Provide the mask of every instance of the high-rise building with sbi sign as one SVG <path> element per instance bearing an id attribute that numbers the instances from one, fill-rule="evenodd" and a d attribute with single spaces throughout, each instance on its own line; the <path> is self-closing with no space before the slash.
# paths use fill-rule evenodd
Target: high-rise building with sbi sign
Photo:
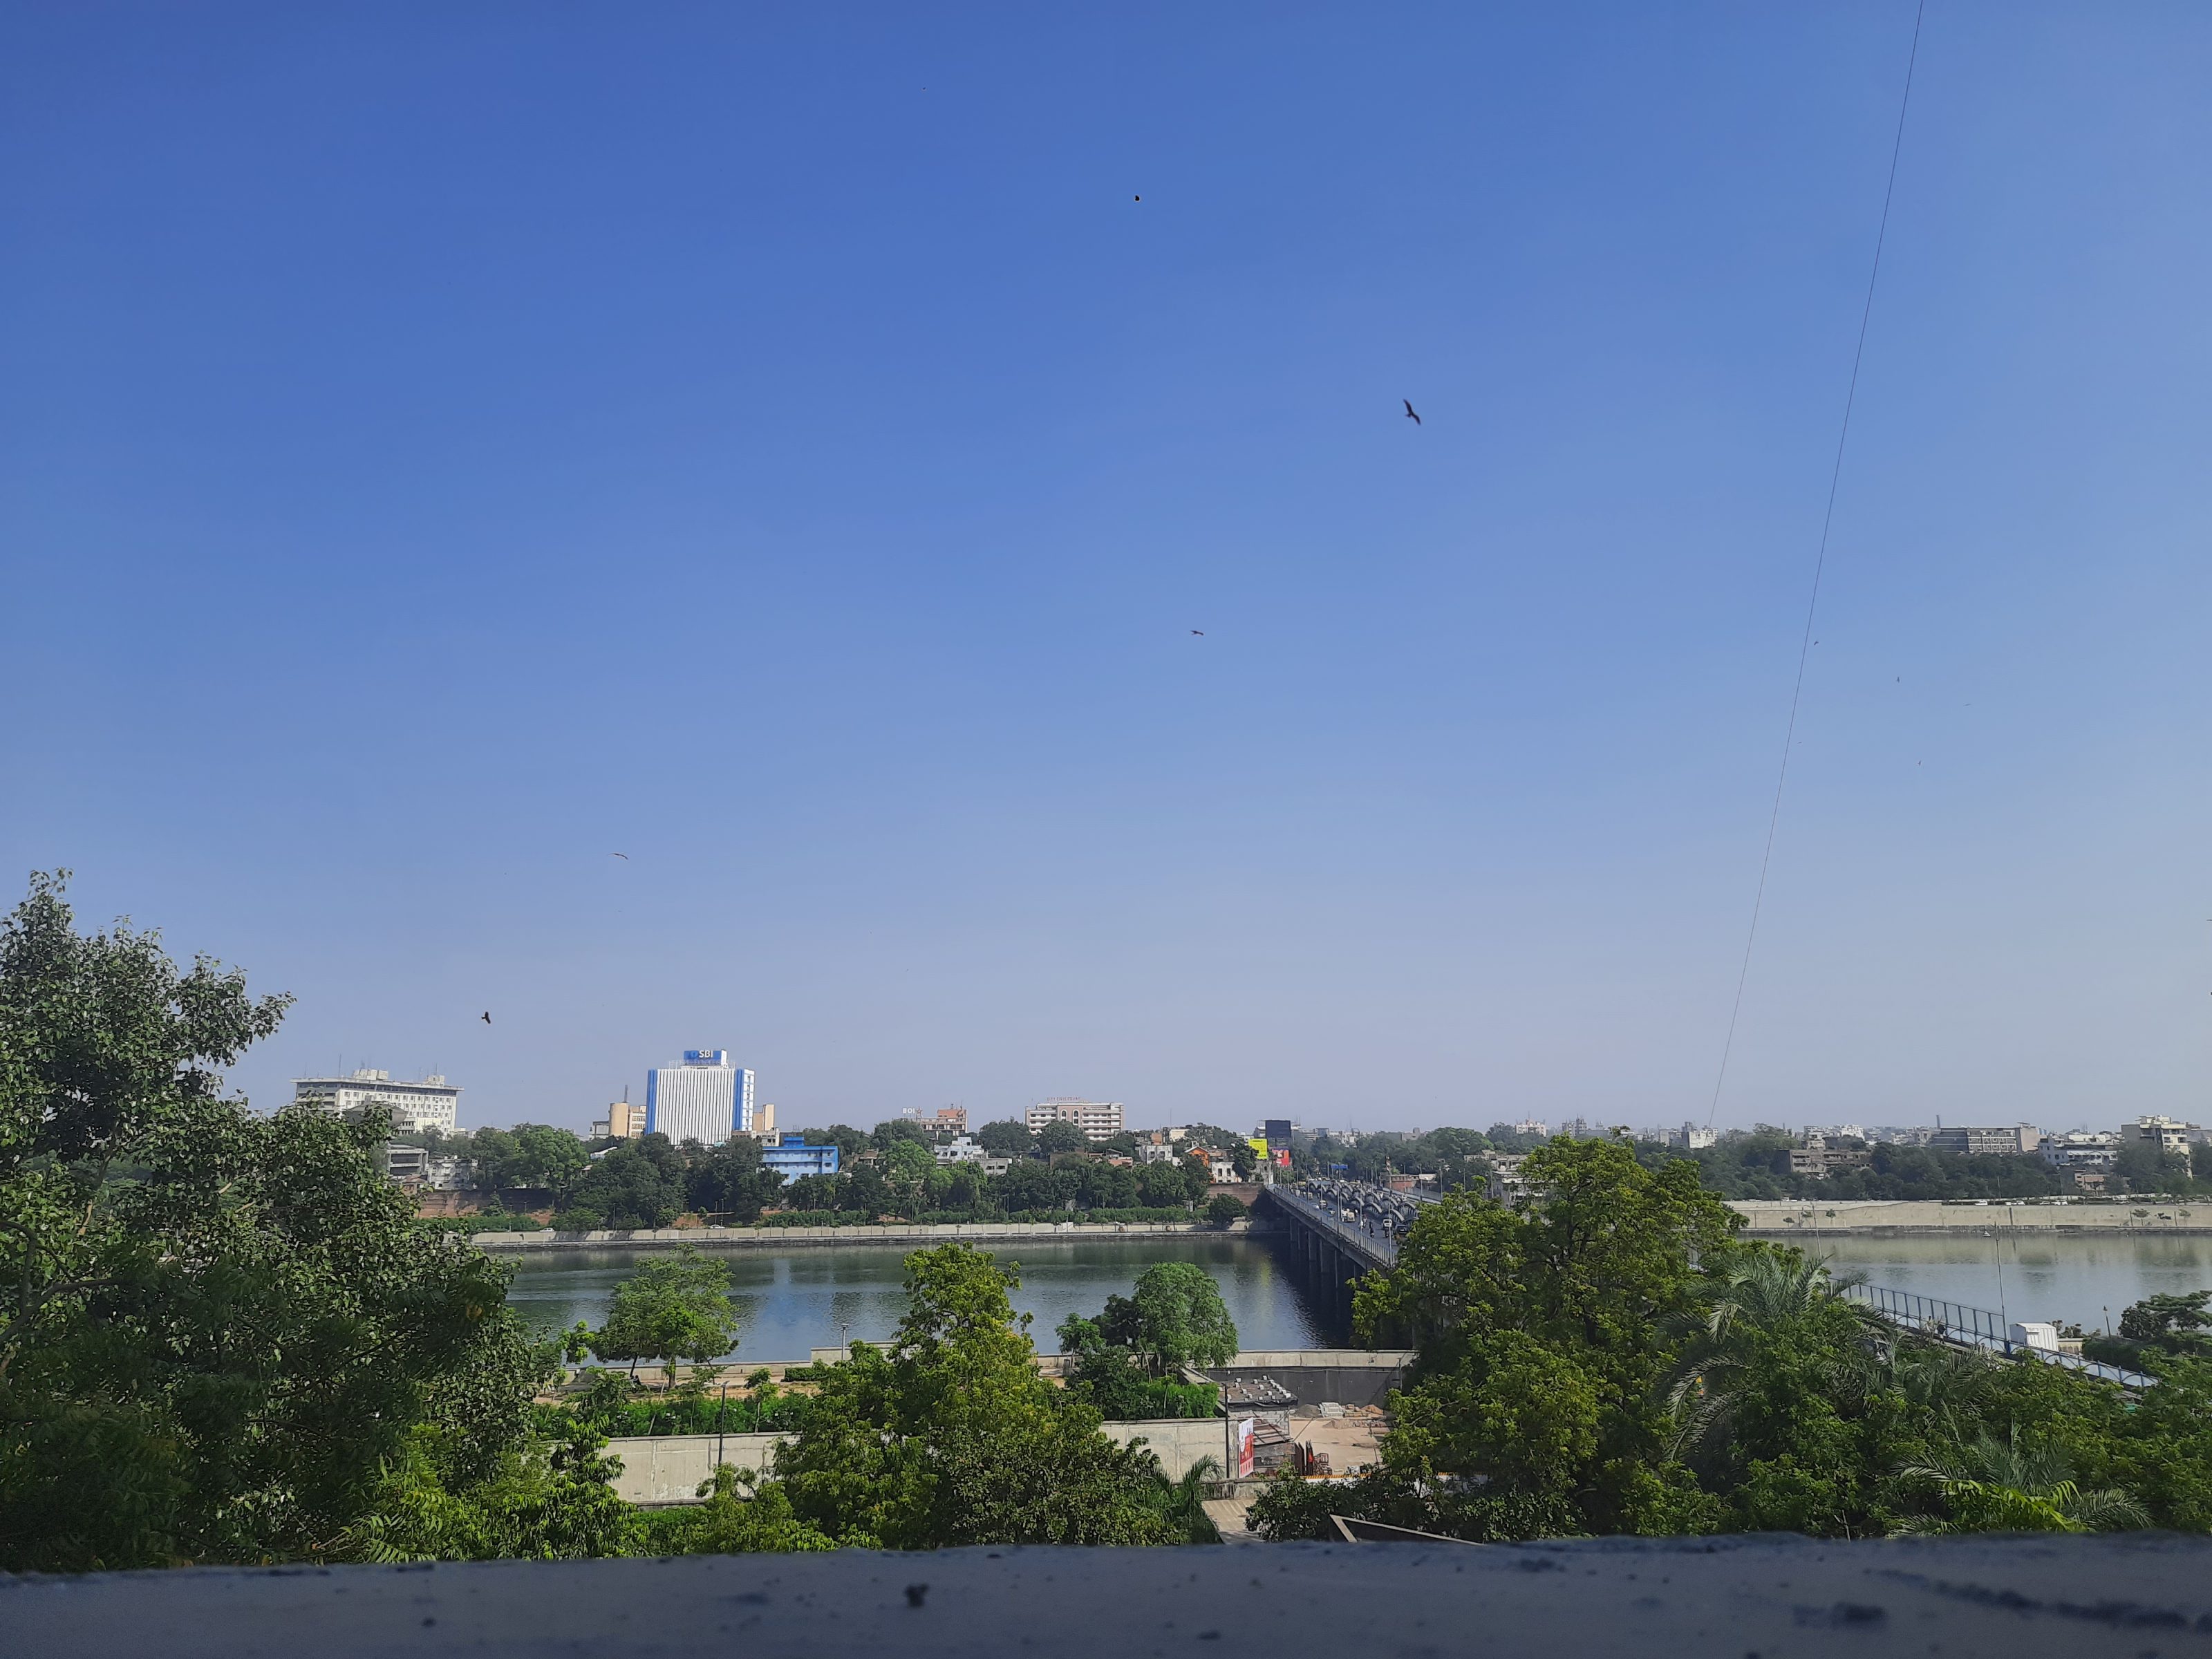
<path id="1" fill-rule="evenodd" d="M 647 1073 L 644 1131 L 665 1134 L 672 1141 L 696 1140 L 704 1145 L 716 1145 L 755 1130 L 754 1072 L 731 1064 L 726 1049 L 684 1050 L 681 1065 L 653 1068 Z"/>

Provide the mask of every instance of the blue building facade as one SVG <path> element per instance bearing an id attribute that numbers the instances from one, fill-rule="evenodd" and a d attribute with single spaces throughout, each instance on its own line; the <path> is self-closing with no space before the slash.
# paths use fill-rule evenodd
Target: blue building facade
<path id="1" fill-rule="evenodd" d="M 763 1165 L 791 1181 L 809 1175 L 837 1175 L 840 1170 L 840 1149 L 836 1146 L 807 1146 L 799 1134 L 768 1135 L 761 1141 Z"/>

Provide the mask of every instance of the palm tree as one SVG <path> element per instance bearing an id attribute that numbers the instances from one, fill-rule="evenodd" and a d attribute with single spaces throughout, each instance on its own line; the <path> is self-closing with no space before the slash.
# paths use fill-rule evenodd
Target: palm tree
<path id="1" fill-rule="evenodd" d="M 1978 1351 L 1956 1347 L 1943 1342 L 1911 1340 L 1897 1344 L 1890 1359 L 1889 1380 L 1904 1399 L 1923 1414 L 1936 1438 L 1954 1443 L 1962 1439 L 1968 1425 L 1978 1420 L 1980 1405 L 1996 1375 L 1997 1363 Z"/>
<path id="2" fill-rule="evenodd" d="M 1178 1480 L 1170 1481 L 1164 1473 L 1155 1469 L 1152 1477 L 1154 1486 L 1148 1497 L 1149 1504 L 1167 1523 L 1178 1541 L 1191 1544 L 1220 1544 L 1219 1529 L 1203 1509 L 1211 1484 L 1220 1479 L 1220 1466 L 1211 1456 L 1200 1458 Z"/>
<path id="3" fill-rule="evenodd" d="M 1863 1383 L 1871 1378 L 1884 1324 L 1870 1310 L 1841 1301 L 1840 1291 L 1857 1279 L 1834 1280 L 1825 1261 L 1795 1250 L 1756 1249 L 1733 1264 L 1713 1284 L 1703 1328 L 1676 1372 L 1667 1401 L 1675 1420 L 1674 1454 L 1713 1440 L 1735 1411 L 1756 1336 L 1766 1336 L 1798 1323 L 1829 1304 L 1848 1307 L 1864 1340 L 1850 1349 L 1839 1384 Z"/>
<path id="4" fill-rule="evenodd" d="M 2004 1441 L 1984 1433 L 1948 1455 L 1899 1470 L 1899 1481 L 1944 1499 L 1949 1516 L 1918 1517 L 1897 1528 L 1899 1534 L 2045 1531 L 2078 1533 L 2141 1528 L 2148 1524 L 2148 1514 L 2132 1497 L 2116 1488 L 2083 1492 L 2072 1477 L 2064 1452 L 2058 1447 L 2023 1448 L 2016 1427 Z"/>

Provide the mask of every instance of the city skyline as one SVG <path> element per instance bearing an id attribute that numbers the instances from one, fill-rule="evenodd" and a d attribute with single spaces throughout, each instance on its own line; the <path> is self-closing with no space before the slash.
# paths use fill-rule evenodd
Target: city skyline
<path id="1" fill-rule="evenodd" d="M 720 1033 L 797 1123 L 1079 1092 L 1161 1119 L 1435 1120 L 1437 1100 L 1626 1123 L 2204 1117 L 2212 1072 L 2212 779 L 2198 760 L 2211 689 L 2208 405 L 2211 13 L 1957 4 L 1928 9 L 1774 854 L 1725 1090 L 1714 1105 L 1915 14 L 1869 7 L 1437 10 L 1411 23 L 1226 12 L 1010 16 L 482 13 L 426 29 L 376 10 L 240 8 L 236 23 L 33 8 L 6 21 L 8 260 L 0 263 L 3 650 L 19 706 L 0 739 L 0 873 L 68 866 L 87 922 L 124 913 L 299 1001 L 234 1079 L 264 1106 L 331 1059 L 463 1079 L 471 1116 L 583 1125 L 689 1034 Z"/>

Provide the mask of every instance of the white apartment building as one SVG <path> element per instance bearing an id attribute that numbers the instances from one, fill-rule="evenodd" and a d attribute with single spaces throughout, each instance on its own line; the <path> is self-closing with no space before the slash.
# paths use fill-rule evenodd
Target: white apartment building
<path id="1" fill-rule="evenodd" d="M 459 1087 L 448 1085 L 441 1074 L 431 1073 L 419 1080 L 393 1080 L 387 1071 L 361 1067 L 344 1078 L 295 1079 L 292 1104 L 350 1116 L 374 1105 L 389 1110 L 394 1130 L 410 1133 L 434 1128 L 448 1133 L 457 1129 Z"/>
<path id="2" fill-rule="evenodd" d="M 2197 1126 L 2161 1115 L 2140 1116 L 2123 1132 L 2128 1140 L 2155 1143 L 2162 1151 L 2187 1155 L 2192 1143 L 2204 1138 L 2204 1132 Z"/>
<path id="3" fill-rule="evenodd" d="M 1026 1126 L 1034 1133 L 1057 1121 L 1073 1123 L 1091 1141 L 1101 1142 L 1123 1133 L 1124 1104 L 1118 1103 L 1096 1103 L 1073 1097 L 1054 1097 L 1031 1106 L 1026 1113 Z"/>
<path id="4" fill-rule="evenodd" d="M 2048 1167 L 2066 1170 L 2109 1170 L 2116 1164 L 2121 1137 L 2111 1132 L 2065 1133 L 2046 1136 L 2041 1143 L 2041 1157 Z"/>
<path id="5" fill-rule="evenodd" d="M 933 1148 L 935 1158 L 939 1165 L 948 1166 L 963 1164 L 981 1164 L 986 1158 L 985 1151 L 980 1144 L 971 1137 L 963 1135 Z"/>
<path id="6" fill-rule="evenodd" d="M 1717 1144 L 1718 1133 L 1715 1129 L 1686 1121 L 1680 1129 L 1667 1137 L 1668 1144 L 1677 1150 L 1692 1151 L 1712 1147 Z"/>

